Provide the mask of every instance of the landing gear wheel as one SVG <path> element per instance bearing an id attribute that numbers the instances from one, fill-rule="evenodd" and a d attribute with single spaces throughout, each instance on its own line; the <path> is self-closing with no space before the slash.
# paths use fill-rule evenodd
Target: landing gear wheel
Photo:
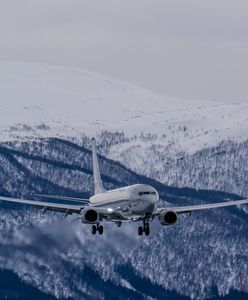
<path id="1" fill-rule="evenodd" d="M 143 231 L 147 237 L 148 236 L 150 235 L 150 229 L 149 220 L 149 216 L 145 216 L 145 218 L 143 220 L 143 226 L 139 226 L 138 230 L 138 234 L 141 235 L 142 235 Z"/>
<path id="2" fill-rule="evenodd" d="M 123 222 L 118 222 L 116 223 L 118 227 L 121 227 L 122 223 Z"/>
<path id="3" fill-rule="evenodd" d="M 143 234 L 143 230 L 142 226 L 139 226 L 138 229 L 138 235 L 142 236 L 141 235 Z"/>
<path id="4" fill-rule="evenodd" d="M 150 233 L 150 229 L 149 224 L 147 224 L 144 229 L 145 234 L 148 236 Z"/>
<path id="5" fill-rule="evenodd" d="M 100 236 L 101 235 L 103 234 L 103 226 L 101 224 L 98 228 L 98 232 Z"/>
<path id="6" fill-rule="evenodd" d="M 97 229 L 96 225 L 93 225 L 91 229 L 91 232 L 94 236 L 96 234 L 97 230 Z"/>

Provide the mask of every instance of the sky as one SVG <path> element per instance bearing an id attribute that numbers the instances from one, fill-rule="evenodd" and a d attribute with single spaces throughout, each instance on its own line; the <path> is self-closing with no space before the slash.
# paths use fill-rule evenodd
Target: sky
<path id="1" fill-rule="evenodd" d="M 0 60 L 11 60 L 41 62 L 57 65 L 78 67 L 132 83 L 163 94 L 188 98 L 215 99 L 230 102 L 248 102 L 248 0 L 100 0 L 0 0 Z"/>

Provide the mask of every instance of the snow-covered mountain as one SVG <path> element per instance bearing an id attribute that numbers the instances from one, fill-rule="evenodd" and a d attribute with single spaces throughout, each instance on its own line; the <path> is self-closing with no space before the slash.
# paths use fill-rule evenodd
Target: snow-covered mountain
<path id="1" fill-rule="evenodd" d="M 0 141 L 21 140 L 28 138 L 55 137 L 60 137 L 76 141 L 80 143 L 87 143 L 87 138 L 97 134 L 102 153 L 113 159 L 118 160 L 135 171 L 163 182 L 177 186 L 188 186 L 199 188 L 219 189 L 244 195 L 248 195 L 247 184 L 247 175 L 248 169 L 244 163 L 248 155 L 245 142 L 248 137 L 248 104 L 242 103 L 227 104 L 218 101 L 188 100 L 162 96 L 141 88 L 79 69 L 73 68 L 58 67 L 42 64 L 15 62 L 0 62 Z M 230 148 L 226 143 L 230 141 L 236 143 L 236 155 L 234 161 L 225 148 Z M 213 153 L 223 152 L 221 156 L 214 156 Z M 201 150 L 205 151 L 204 155 L 197 154 Z M 201 162 L 196 162 L 201 156 Z M 232 177 L 233 183 L 228 183 Z M 242 153 L 237 150 L 242 148 Z M 219 168 L 225 162 L 225 166 Z"/>
<path id="2" fill-rule="evenodd" d="M 124 164 L 100 157 L 105 186 L 111 188 L 138 182 L 146 182 L 155 186 L 160 192 L 162 199 L 174 204 L 188 204 L 220 200 L 238 197 L 223 193 L 176 188 L 183 187 L 204 188 L 248 195 L 248 129 L 248 104 L 240 103 L 228 104 L 215 101 L 178 99 L 159 95 L 141 88 L 79 69 L 18 62 L 0 62 L 0 193 L 4 195 L 27 196 L 33 192 L 56 193 L 86 197 L 92 192 L 91 159 L 89 153 L 90 137 L 97 135 L 98 147 L 101 154 Z M 170 299 L 195 299 L 228 294 L 231 290 L 239 290 L 239 272 L 247 273 L 247 209 L 234 209 L 199 214 L 175 227 L 166 230 L 154 224 L 154 234 L 150 239 L 138 240 L 135 227 L 130 226 L 120 229 L 109 227 L 109 235 L 96 242 L 84 226 L 61 219 L 54 214 L 46 215 L 29 210 L 4 210 L 0 218 L 0 268 L 7 269 L 17 274 L 22 281 L 50 295 L 62 298 L 104 299 L 110 290 L 112 298 L 116 299 L 120 288 L 124 299 L 143 299 L 147 297 L 161 299 L 167 295 Z M 230 295 L 235 299 L 238 295 L 233 291 Z M 7 277 L 13 278 L 13 274 L 8 272 Z M 178 186 L 173 188 L 163 184 Z M 2 287 L 0 283 L 0 300 Z"/>
<path id="3" fill-rule="evenodd" d="M 214 145 L 224 139 L 242 140 L 248 138 L 248 104 L 241 103 L 227 104 L 218 101 L 190 100 L 162 96 L 141 88 L 79 69 L 73 68 L 58 67 L 42 64 L 15 62 L 0 62 L 0 139 L 4 140 L 17 136 L 52 136 L 57 135 L 65 137 L 79 137 L 83 134 L 91 135 L 103 130 L 124 132 L 127 136 L 131 136 L 150 133 L 154 135 L 153 144 L 174 144 L 179 148 L 191 152 L 205 147 Z"/>

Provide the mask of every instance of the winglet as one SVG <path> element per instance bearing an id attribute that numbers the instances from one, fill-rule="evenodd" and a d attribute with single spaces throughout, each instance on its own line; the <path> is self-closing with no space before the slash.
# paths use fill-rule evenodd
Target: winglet
<path id="1" fill-rule="evenodd" d="M 95 194 L 104 193 L 105 191 L 105 189 L 103 187 L 100 172 L 98 160 L 97 156 L 96 145 L 96 141 L 94 137 L 92 140 L 92 152 L 93 168 L 94 186 L 94 192 Z"/>

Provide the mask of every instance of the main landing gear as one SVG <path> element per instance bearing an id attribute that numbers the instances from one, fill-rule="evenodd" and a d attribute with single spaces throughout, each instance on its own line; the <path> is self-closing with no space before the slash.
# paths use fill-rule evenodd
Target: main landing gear
<path id="1" fill-rule="evenodd" d="M 150 229 L 149 222 L 147 219 L 144 219 L 143 224 L 143 226 L 139 226 L 138 229 L 138 235 L 139 235 L 141 236 L 144 232 L 147 237 L 150 233 Z"/>
<path id="2" fill-rule="evenodd" d="M 101 235 L 103 234 L 103 226 L 98 224 L 97 225 L 93 225 L 91 229 L 91 232 L 94 236 L 96 233 L 97 232 L 98 232 L 100 236 Z"/>

